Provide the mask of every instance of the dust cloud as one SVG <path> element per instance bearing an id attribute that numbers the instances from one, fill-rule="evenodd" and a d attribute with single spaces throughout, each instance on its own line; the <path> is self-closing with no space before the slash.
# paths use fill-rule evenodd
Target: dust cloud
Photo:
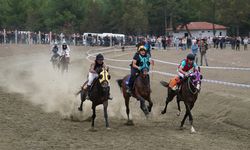
<path id="1" fill-rule="evenodd" d="M 80 95 L 76 96 L 75 94 L 80 88 L 83 82 L 87 79 L 88 69 L 90 63 L 86 60 L 86 56 L 85 52 L 73 51 L 71 58 L 71 62 L 69 66 L 69 72 L 62 74 L 60 70 L 53 69 L 52 64 L 49 62 L 50 56 L 47 52 L 45 53 L 34 53 L 22 55 L 16 55 L 5 57 L 0 58 L 1 67 L 0 78 L 0 82 L 1 86 L 5 88 L 8 92 L 13 93 L 19 93 L 24 95 L 24 99 L 41 108 L 46 112 L 56 112 L 60 113 L 63 118 L 68 118 L 73 116 L 76 120 L 82 120 L 84 116 L 90 116 L 92 113 L 91 106 L 91 102 L 86 100 L 83 105 L 83 112 L 79 112 L 77 109 L 80 103 Z M 125 107 L 124 100 L 120 90 L 116 83 L 116 77 L 112 75 L 111 86 L 111 95 L 113 96 L 113 100 L 109 102 L 108 113 L 110 117 L 126 118 Z M 138 103 L 133 99 L 135 107 L 131 106 L 131 115 L 138 116 L 143 112 L 140 112 Z M 102 113 L 102 105 L 98 105 L 97 110 Z"/>

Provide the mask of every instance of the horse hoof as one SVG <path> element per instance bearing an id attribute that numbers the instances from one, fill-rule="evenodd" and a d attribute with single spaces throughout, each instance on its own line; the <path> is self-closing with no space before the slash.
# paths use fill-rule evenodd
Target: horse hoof
<path id="1" fill-rule="evenodd" d="M 92 127 L 88 130 L 92 132 L 98 132 L 96 131 L 98 130 L 93 127 Z"/>
<path id="2" fill-rule="evenodd" d="M 197 132 L 195 131 L 190 131 L 190 134 L 195 134 Z"/>
<path id="3" fill-rule="evenodd" d="M 150 106 L 146 106 L 148 107 L 148 112 L 151 112 L 151 107 Z"/>
<path id="4" fill-rule="evenodd" d="M 161 111 L 161 114 L 165 114 L 167 112 L 165 111 Z"/>
<path id="5" fill-rule="evenodd" d="M 192 126 L 191 128 L 190 133 L 193 134 L 197 132 L 195 130 Z"/>
<path id="6" fill-rule="evenodd" d="M 125 125 L 130 126 L 134 126 L 134 124 L 132 120 L 128 120 L 125 124 Z"/>
<path id="7" fill-rule="evenodd" d="M 106 127 L 106 130 L 111 130 L 111 128 L 110 127 Z"/>
<path id="8" fill-rule="evenodd" d="M 87 121 L 85 122 L 91 122 L 92 121 L 92 117 L 88 117 L 88 118 L 83 121 Z"/>
<path id="9" fill-rule="evenodd" d="M 80 111 L 84 110 L 82 108 L 78 107 L 78 110 Z"/>
<path id="10" fill-rule="evenodd" d="M 183 130 L 186 129 L 182 126 L 181 125 L 179 129 L 181 130 Z"/>

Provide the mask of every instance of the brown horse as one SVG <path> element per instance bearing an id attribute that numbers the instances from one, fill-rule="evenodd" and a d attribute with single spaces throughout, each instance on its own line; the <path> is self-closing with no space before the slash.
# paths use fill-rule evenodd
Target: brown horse
<path id="1" fill-rule="evenodd" d="M 96 106 L 103 104 L 104 108 L 104 116 L 107 130 L 108 129 L 109 129 L 108 115 L 107 111 L 108 105 L 108 100 L 110 87 L 109 86 L 110 75 L 109 75 L 108 71 L 103 69 L 100 74 L 99 77 L 94 80 L 90 90 L 89 93 L 89 98 L 92 102 L 92 112 L 93 110 L 92 117 L 92 122 L 91 126 L 93 130 L 94 128 L 94 121 L 96 117 Z M 81 94 L 81 103 L 79 108 L 77 109 L 81 111 L 84 109 L 82 109 L 83 103 L 86 99 L 87 94 L 85 90 L 82 88 L 76 95 Z"/>
<path id="2" fill-rule="evenodd" d="M 64 73 L 64 71 L 68 72 L 68 67 L 70 60 L 70 58 L 69 57 L 65 57 L 65 55 L 61 56 L 60 55 L 59 68 L 61 68 L 61 72 Z"/>
<path id="3" fill-rule="evenodd" d="M 182 121 L 181 120 L 181 124 L 180 128 L 182 129 L 184 124 L 187 117 L 188 115 L 191 126 L 191 133 L 195 133 L 196 132 L 193 126 L 193 117 L 191 111 L 198 97 L 198 94 L 200 90 L 200 87 L 202 76 L 199 71 L 195 71 L 195 72 L 191 74 L 186 78 L 182 81 L 182 84 L 180 88 L 179 93 L 171 89 L 173 88 L 170 88 L 168 83 L 163 81 L 160 82 L 163 86 L 168 88 L 168 95 L 166 99 L 166 104 L 162 112 L 160 113 L 165 114 L 166 112 L 167 106 L 169 102 L 171 102 L 176 95 L 177 95 L 177 103 L 179 112 L 181 111 L 180 106 L 180 101 L 183 101 L 185 105 L 186 109 L 186 112 Z"/>
<path id="4" fill-rule="evenodd" d="M 150 97 L 151 92 L 150 85 L 149 77 L 147 69 L 144 69 L 137 77 L 134 82 L 134 87 L 132 91 L 131 95 L 126 92 L 126 81 L 128 81 L 129 75 L 126 76 L 122 79 L 118 79 L 117 82 L 122 91 L 125 101 L 127 117 L 128 120 L 126 124 L 129 125 L 133 125 L 133 121 L 131 119 L 130 121 L 129 112 L 130 114 L 129 103 L 130 97 L 132 96 L 138 100 L 139 102 L 140 100 L 140 107 L 141 109 L 144 113 L 147 118 L 150 111 L 151 113 L 151 111 L 153 104 L 151 100 L 151 95 Z M 146 107 L 145 101 L 148 101 L 149 105 L 147 106 Z"/>
<path id="5" fill-rule="evenodd" d="M 51 57 L 51 62 L 54 70 L 55 69 L 59 69 L 60 67 L 60 63 L 59 65 L 60 61 L 60 57 L 55 55 Z"/>

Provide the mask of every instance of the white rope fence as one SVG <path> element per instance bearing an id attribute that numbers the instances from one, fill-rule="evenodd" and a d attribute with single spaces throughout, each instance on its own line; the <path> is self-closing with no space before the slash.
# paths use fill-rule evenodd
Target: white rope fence
<path id="1" fill-rule="evenodd" d="M 221 81 L 217 80 L 203 79 L 202 81 L 210 83 L 220 84 L 223 85 L 227 85 L 237 87 L 250 88 L 250 85 L 246 84 L 244 84 L 229 82 Z M 112 50 L 104 51 L 96 53 L 91 53 L 91 51 L 106 50 L 111 48 L 102 48 L 98 49 L 92 50 L 87 51 L 87 55 L 86 59 L 91 62 L 90 57 L 96 57 L 94 56 L 100 53 L 108 53 L 113 52 L 120 51 L 122 50 Z M 150 72 L 151 73 L 156 73 L 161 75 L 170 76 L 175 76 L 175 74 L 171 73 L 158 71 L 155 70 Z M 244 70 L 244 69 L 248 71 L 250 68 L 243 68 L 225 67 L 209 67 L 215 69 L 221 68 L 225 68 L 233 70 Z M 111 65 L 107 65 L 111 68 L 122 70 L 129 71 L 130 69 L 131 68 L 120 67 Z M 115 59 L 105 58 L 105 60 L 115 61 L 124 62 L 131 62 L 131 60 L 123 60 Z M 168 64 L 174 65 L 178 65 L 178 64 L 170 62 L 167 62 L 156 59 L 153 59 L 156 61 Z M 205 68 L 204 66 L 203 68 Z"/>

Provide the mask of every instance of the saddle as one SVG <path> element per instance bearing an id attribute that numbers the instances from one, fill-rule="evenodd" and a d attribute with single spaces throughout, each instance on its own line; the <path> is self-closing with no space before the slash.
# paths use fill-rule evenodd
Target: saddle
<path id="1" fill-rule="evenodd" d="M 133 81 L 131 91 L 130 91 L 132 94 L 135 88 L 135 80 L 139 77 L 139 73 L 137 73 Z M 131 76 L 129 74 L 129 76 L 125 82 L 127 90 L 129 90 L 130 86 L 129 88 L 129 81 Z M 147 79 L 149 80 L 149 75 L 147 75 Z"/>
<path id="2" fill-rule="evenodd" d="M 129 91 L 130 86 L 129 88 L 129 81 L 131 77 L 131 76 L 130 74 L 125 82 L 126 83 L 126 87 Z M 134 82 L 139 75 L 137 73 L 133 82 L 133 86 L 132 87 L 131 92 L 134 90 L 135 82 Z"/>

